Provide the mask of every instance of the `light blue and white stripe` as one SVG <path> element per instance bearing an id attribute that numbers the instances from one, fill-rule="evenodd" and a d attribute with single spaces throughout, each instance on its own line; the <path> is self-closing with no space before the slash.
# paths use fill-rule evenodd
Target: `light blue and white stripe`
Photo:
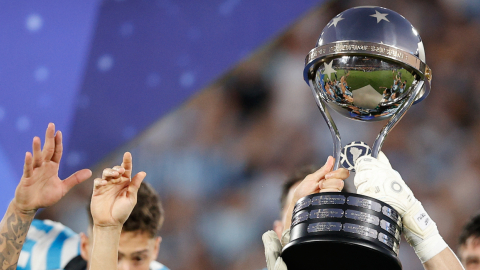
<path id="1" fill-rule="evenodd" d="M 36 270 L 59 269 L 63 269 L 69 261 L 80 254 L 79 246 L 80 244 L 80 237 L 69 228 L 60 223 L 47 220 L 34 220 L 28 232 L 26 241 L 22 249 L 19 259 L 17 267 L 18 270 Z"/>

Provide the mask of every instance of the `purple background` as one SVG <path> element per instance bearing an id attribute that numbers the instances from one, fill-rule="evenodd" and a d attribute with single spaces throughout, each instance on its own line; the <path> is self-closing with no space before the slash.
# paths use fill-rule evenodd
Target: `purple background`
<path id="1" fill-rule="evenodd" d="M 190 96 L 218 78 L 253 51 L 280 33 L 311 8 L 324 1 L 243 1 L 239 0 L 205 1 L 111 1 L 88 0 L 71 2 L 49 0 L 41 1 L 29 1 L 17 2 L 0 2 L 0 169 L 3 173 L 0 197 L 0 211 L 4 212 L 14 193 L 14 189 L 21 176 L 24 153 L 31 150 L 32 136 L 40 136 L 43 140 L 45 128 L 51 121 L 64 133 L 65 149 L 60 172 L 62 179 L 79 169 L 92 166 L 113 150 L 131 140 L 166 113 L 178 106 Z"/>

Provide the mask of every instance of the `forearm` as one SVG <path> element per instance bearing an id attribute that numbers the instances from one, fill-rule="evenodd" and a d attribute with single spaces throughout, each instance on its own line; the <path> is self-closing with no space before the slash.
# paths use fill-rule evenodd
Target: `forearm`
<path id="1" fill-rule="evenodd" d="M 93 231 L 93 245 L 90 258 L 91 259 L 89 269 L 92 270 L 116 270 L 118 262 L 118 250 L 119 242 L 122 226 L 100 227 L 94 226 Z"/>
<path id="2" fill-rule="evenodd" d="M 13 201 L 11 202 L 3 218 L 0 223 L 0 270 L 10 269 L 14 270 L 16 268 L 19 256 L 27 235 L 30 226 L 34 218 L 36 211 L 23 212 L 17 208 Z"/>
<path id="3" fill-rule="evenodd" d="M 464 269 L 457 257 L 449 247 L 447 247 L 442 251 L 429 260 L 424 263 L 423 265 L 426 270 L 464 270 Z"/>

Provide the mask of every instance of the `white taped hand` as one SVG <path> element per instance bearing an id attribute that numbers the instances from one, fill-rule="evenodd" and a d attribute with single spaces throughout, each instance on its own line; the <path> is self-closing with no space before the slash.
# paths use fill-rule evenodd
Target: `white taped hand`
<path id="1" fill-rule="evenodd" d="M 285 231 L 282 236 L 282 244 L 280 241 L 276 233 L 270 230 L 264 233 L 262 237 L 262 240 L 264 244 L 265 250 L 265 254 L 267 265 L 267 270 L 287 270 L 287 267 L 283 260 L 281 256 L 282 249 L 284 244 L 288 243 L 290 236 L 290 230 Z"/>
<path id="2" fill-rule="evenodd" d="M 370 156 L 365 156 L 358 158 L 355 164 L 356 176 L 355 174 L 354 183 L 357 189 L 357 193 L 383 201 L 393 207 L 400 215 L 402 219 L 404 230 L 404 235 L 407 241 L 414 249 L 419 258 L 423 263 L 427 261 L 447 247 L 447 245 L 439 234 L 436 224 L 428 215 L 419 201 L 414 197 L 413 193 L 403 180 L 399 173 L 392 168 L 386 156 L 381 151 L 377 159 Z"/>
<path id="3" fill-rule="evenodd" d="M 356 176 L 355 174 L 354 183 L 358 194 L 364 195 L 378 199 L 394 207 L 399 213 L 402 216 L 415 204 L 416 200 L 413 193 L 403 180 L 397 171 L 393 170 L 386 156 L 381 151 L 377 159 L 370 156 L 365 156 L 358 158 L 355 164 Z"/>

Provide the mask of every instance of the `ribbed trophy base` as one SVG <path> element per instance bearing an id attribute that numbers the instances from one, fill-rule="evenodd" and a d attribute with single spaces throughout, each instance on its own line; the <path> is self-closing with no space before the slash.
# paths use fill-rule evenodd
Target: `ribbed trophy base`
<path id="1" fill-rule="evenodd" d="M 347 270 L 353 269 L 384 270 L 402 270 L 401 264 L 397 257 L 398 253 L 402 224 L 397 212 L 391 206 L 373 198 L 351 193 L 328 192 L 306 196 L 298 201 L 294 210 L 291 229 L 291 241 L 283 248 L 282 257 L 289 270 L 303 269 L 324 269 Z"/>

